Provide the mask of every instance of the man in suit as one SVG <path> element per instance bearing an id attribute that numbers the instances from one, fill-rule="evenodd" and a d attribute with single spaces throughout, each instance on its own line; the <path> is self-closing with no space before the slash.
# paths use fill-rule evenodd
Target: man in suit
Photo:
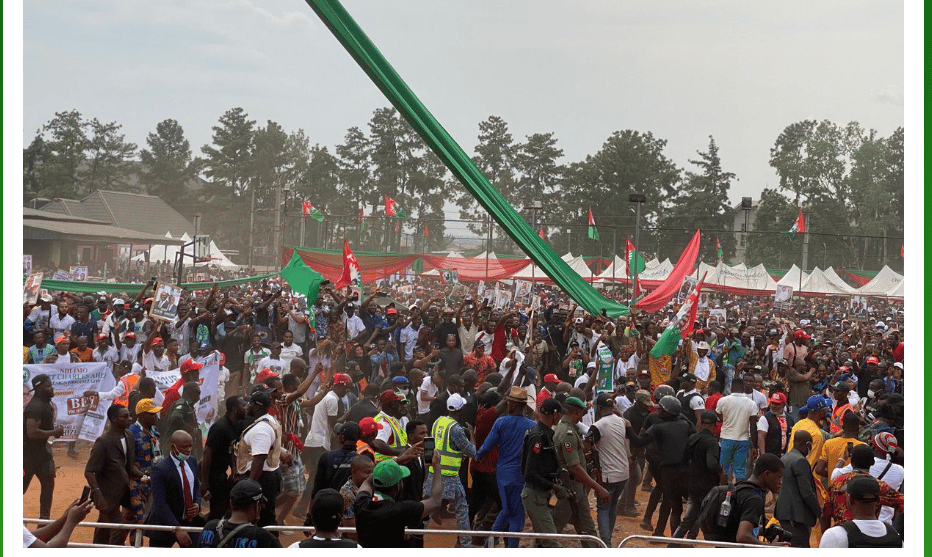
<path id="1" fill-rule="evenodd" d="M 163 289 L 159 294 L 160 298 L 156 304 L 156 309 L 159 313 L 166 314 L 171 314 L 173 315 L 177 313 L 177 306 L 174 302 L 174 297 L 167 289 Z"/>
<path id="2" fill-rule="evenodd" d="M 110 428 L 95 441 L 84 474 L 91 491 L 91 497 L 100 514 L 96 522 L 120 524 L 124 523 L 119 507 L 130 507 L 129 494 L 129 478 L 142 479 L 143 475 L 135 462 L 134 439 L 128 429 L 132 422 L 127 408 L 119 404 L 113 404 L 106 410 Z M 119 545 L 122 537 L 120 531 L 107 528 L 95 528 L 93 543 Z"/>
<path id="3" fill-rule="evenodd" d="M 781 527 L 793 533 L 792 547 L 809 548 L 811 531 L 822 512 L 816 493 L 816 488 L 811 468 L 806 456 L 811 451 L 813 442 L 811 434 L 803 430 L 798 430 L 793 437 L 793 447 L 781 459 L 784 465 L 783 480 L 774 511 L 774 518 L 780 521 Z"/>
<path id="4" fill-rule="evenodd" d="M 152 525 L 173 526 L 177 527 L 174 532 L 158 531 L 146 531 L 150 547 L 172 547 L 176 542 L 182 547 L 190 547 L 197 543 L 198 534 L 185 532 L 179 527 L 194 526 L 203 526 L 204 522 L 198 515 L 200 511 L 200 485 L 197 471 L 197 464 L 191 454 L 193 446 L 193 438 L 183 430 L 177 430 L 172 435 L 170 441 L 170 455 L 152 468 L 151 487 L 152 508 L 144 523 Z"/>

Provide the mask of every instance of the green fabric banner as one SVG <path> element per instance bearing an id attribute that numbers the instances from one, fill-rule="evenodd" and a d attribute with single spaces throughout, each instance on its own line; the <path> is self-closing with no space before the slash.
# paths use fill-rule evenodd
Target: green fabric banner
<path id="1" fill-rule="evenodd" d="M 122 293 L 138 293 L 143 287 L 145 283 L 104 283 L 42 279 L 41 287 L 49 290 L 75 292 L 105 292 L 113 294 Z M 260 275 L 216 282 L 222 288 L 257 281 L 276 276 L 275 274 Z M 179 286 L 189 291 L 212 288 L 213 282 L 197 282 L 195 283 L 185 283 Z"/>
<path id="2" fill-rule="evenodd" d="M 320 284 L 323 280 L 323 277 L 304 263 L 297 250 L 294 250 L 291 261 L 278 273 L 291 287 L 293 292 L 304 293 L 307 297 L 307 306 L 313 305 L 317 301 Z"/>
<path id="3" fill-rule="evenodd" d="M 538 235 L 492 185 L 469 157 L 419 100 L 349 14 L 338 0 L 305 0 L 385 96 L 466 188 L 518 245 L 546 274 L 581 306 L 591 313 L 600 314 L 604 309 L 610 318 L 628 314 L 630 308 L 606 298 L 571 269 Z"/>

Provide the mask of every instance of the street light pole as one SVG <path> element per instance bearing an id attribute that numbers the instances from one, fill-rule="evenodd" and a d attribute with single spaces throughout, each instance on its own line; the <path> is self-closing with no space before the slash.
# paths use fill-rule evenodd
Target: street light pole
<path id="1" fill-rule="evenodd" d="M 532 214 L 532 227 L 537 233 L 538 212 L 542 210 L 542 202 L 538 200 L 534 200 L 531 204 Z M 536 276 L 535 263 L 531 260 L 532 276 L 532 296 L 536 289 Z"/>
<path id="2" fill-rule="evenodd" d="M 635 193 L 630 193 L 628 201 L 636 204 L 635 240 L 635 253 L 640 256 L 639 243 L 640 222 L 641 206 L 642 203 L 646 202 L 646 195 Z M 638 268 L 637 261 L 637 257 L 635 257 L 633 284 L 637 284 Z"/>

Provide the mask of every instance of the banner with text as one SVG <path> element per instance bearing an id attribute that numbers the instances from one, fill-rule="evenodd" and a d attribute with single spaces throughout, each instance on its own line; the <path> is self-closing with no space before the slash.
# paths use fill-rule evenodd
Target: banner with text
<path id="1" fill-rule="evenodd" d="M 70 363 L 66 364 L 36 364 L 23 366 L 23 380 L 24 408 L 31 398 L 32 378 L 41 374 L 49 375 L 55 391 L 52 401 L 55 412 L 54 422 L 56 427 L 60 425 L 64 428 L 64 434 L 54 442 L 72 441 L 79 439 L 94 441 L 103 433 L 106 420 L 106 412 L 110 405 L 111 401 L 99 401 L 96 396 L 86 397 L 81 395 L 86 391 L 109 391 L 116 385 L 108 363 Z"/>

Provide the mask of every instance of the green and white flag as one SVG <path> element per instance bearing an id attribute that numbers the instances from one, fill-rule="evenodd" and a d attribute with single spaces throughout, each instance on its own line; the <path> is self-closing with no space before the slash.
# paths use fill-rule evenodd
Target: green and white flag
<path id="1" fill-rule="evenodd" d="M 649 354 L 656 359 L 666 355 L 671 355 L 676 351 L 681 339 L 687 338 L 692 331 L 697 314 L 700 291 L 705 279 L 705 274 L 684 302 L 673 319 L 658 339 Z"/>

